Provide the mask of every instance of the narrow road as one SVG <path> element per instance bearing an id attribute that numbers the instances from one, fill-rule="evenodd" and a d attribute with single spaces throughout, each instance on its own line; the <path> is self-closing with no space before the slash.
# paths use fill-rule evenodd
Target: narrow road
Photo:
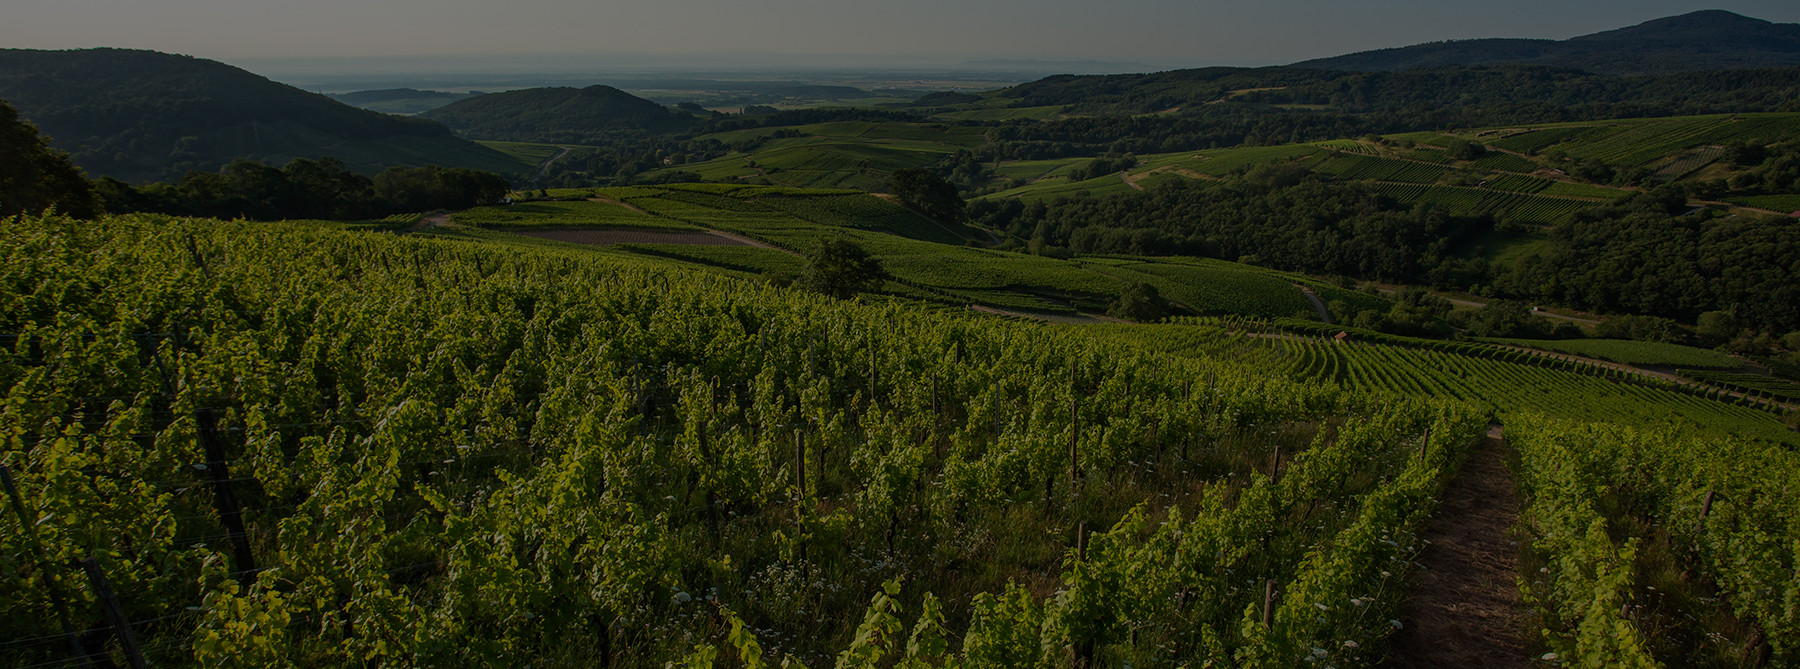
<path id="1" fill-rule="evenodd" d="M 1306 287 L 1299 284 L 1292 284 L 1301 291 L 1312 305 L 1320 319 L 1327 324 L 1333 324 L 1333 320 L 1325 302 L 1315 293 Z"/>
<path id="2" fill-rule="evenodd" d="M 1419 558 L 1419 578 L 1412 597 L 1401 605 L 1402 628 L 1394 635 L 1387 667 L 1455 667 L 1462 669 L 1529 666 L 1530 654 L 1524 633 L 1531 625 L 1517 591 L 1519 547 L 1509 532 L 1518 523 L 1519 503 L 1513 478 L 1506 462 L 1502 427 L 1495 425 L 1448 486 L 1444 498 L 1425 535 L 1427 543 Z"/>
<path id="3" fill-rule="evenodd" d="M 1143 187 L 1135 182 L 1130 178 L 1128 170 L 1121 170 L 1119 173 L 1121 180 L 1130 187 L 1140 192 L 1145 190 Z"/>
<path id="4" fill-rule="evenodd" d="M 550 166 L 570 153 L 573 147 L 565 146 L 561 146 L 558 154 L 548 159 L 541 165 L 538 177 L 540 179 L 546 178 Z"/>

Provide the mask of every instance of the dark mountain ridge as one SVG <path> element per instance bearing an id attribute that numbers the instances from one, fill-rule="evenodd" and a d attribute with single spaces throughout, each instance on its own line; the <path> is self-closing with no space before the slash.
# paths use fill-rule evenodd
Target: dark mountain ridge
<path id="1" fill-rule="evenodd" d="M 1330 70 L 1369 71 L 1396 71 L 1452 65 L 1486 65 L 1523 64 L 1573 68 L 1609 75 L 1653 74 L 1689 71 L 1800 65 L 1800 24 L 1778 24 L 1721 10 L 1707 10 L 1659 19 L 1634 26 L 1560 40 L 1494 38 L 1439 42 L 1368 51 L 1295 63 L 1293 67 Z"/>
<path id="2" fill-rule="evenodd" d="M 334 157 L 360 172 L 373 173 L 390 166 L 448 165 L 502 170 L 520 167 L 505 155 L 456 137 L 441 124 L 362 110 L 215 61 L 152 51 L 104 48 L 60 51 L 0 49 L 0 99 L 8 100 L 89 173 L 137 181 L 167 178 L 191 169 L 214 170 L 240 157 L 280 165 L 298 157 Z"/>

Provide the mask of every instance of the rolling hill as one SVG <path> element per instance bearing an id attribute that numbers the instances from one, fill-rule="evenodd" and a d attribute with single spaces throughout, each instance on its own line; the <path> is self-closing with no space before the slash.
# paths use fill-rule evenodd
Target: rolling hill
<path id="1" fill-rule="evenodd" d="M 1517 39 L 1480 39 L 1440 42 L 1362 52 L 1295 63 L 1294 67 L 1330 70 L 1371 71 L 1396 71 L 1452 65 L 1527 64 L 1574 68 L 1603 74 L 1624 75 L 1741 68 L 1800 65 L 1800 24 L 1777 24 L 1720 10 L 1708 10 L 1654 20 L 1634 26 L 1561 40 Z"/>
<path id="2" fill-rule="evenodd" d="M 465 137 L 482 140 L 540 142 L 596 143 L 682 129 L 694 123 L 692 116 L 673 113 L 660 105 L 609 86 L 595 85 L 580 89 L 565 87 L 535 88 L 484 95 L 456 102 L 421 115 L 426 118 L 441 122 Z"/>
<path id="3" fill-rule="evenodd" d="M 388 114 L 417 114 L 481 94 L 477 92 L 462 93 L 407 88 L 368 90 L 328 95 L 332 98 L 349 105 Z"/>
<path id="4" fill-rule="evenodd" d="M 214 170 L 240 157 L 278 165 L 300 157 L 334 157 L 360 172 L 373 173 L 391 166 L 445 165 L 511 172 L 522 167 L 505 155 L 458 138 L 440 124 L 362 110 L 215 61 L 143 50 L 93 49 L 59 51 L 0 49 L 0 98 L 10 101 L 90 174 L 140 181 L 171 177 L 191 169 Z"/>

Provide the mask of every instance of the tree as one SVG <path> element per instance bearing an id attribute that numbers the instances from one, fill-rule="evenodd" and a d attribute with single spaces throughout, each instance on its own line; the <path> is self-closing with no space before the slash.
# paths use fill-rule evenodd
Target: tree
<path id="1" fill-rule="evenodd" d="M 1455 139 L 1448 144 L 1445 151 L 1446 156 L 1454 160 L 1474 160 L 1486 154 L 1486 147 L 1463 139 Z"/>
<path id="2" fill-rule="evenodd" d="M 1699 315 L 1696 324 L 1695 333 L 1706 346 L 1717 346 L 1731 340 L 1738 335 L 1741 327 L 1734 315 L 1727 311 L 1708 311 Z"/>
<path id="3" fill-rule="evenodd" d="M 946 182 L 935 173 L 920 168 L 904 168 L 892 172 L 888 191 L 903 203 L 916 209 L 930 217 L 945 220 L 959 220 L 963 217 L 966 204 L 953 185 Z"/>
<path id="4" fill-rule="evenodd" d="M 807 265 L 800 281 L 804 287 L 822 294 L 841 299 L 846 299 L 857 293 L 879 290 L 890 275 L 864 249 L 847 239 L 840 237 L 824 241 L 807 256 Z"/>
<path id="5" fill-rule="evenodd" d="M 66 153 L 51 148 L 33 124 L 20 118 L 16 108 L 0 100 L 0 218 L 21 214 L 37 214 L 53 207 L 62 213 L 85 218 L 97 214 L 97 205 L 92 186 L 80 170 L 71 163 Z"/>
<path id="6" fill-rule="evenodd" d="M 1117 318 L 1140 322 L 1150 322 L 1158 320 L 1169 313 L 1169 303 L 1154 286 L 1141 282 L 1128 285 L 1108 309 L 1108 315 Z"/>

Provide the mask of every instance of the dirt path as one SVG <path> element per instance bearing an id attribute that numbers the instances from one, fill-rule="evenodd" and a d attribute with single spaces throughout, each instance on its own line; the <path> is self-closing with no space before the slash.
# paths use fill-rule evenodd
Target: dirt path
<path id="1" fill-rule="evenodd" d="M 1142 186 L 1135 182 L 1131 177 L 1128 170 L 1123 170 L 1119 172 L 1120 179 L 1130 187 L 1140 192 L 1145 190 Z"/>
<path id="2" fill-rule="evenodd" d="M 990 314 L 1023 318 L 1055 323 L 1076 324 L 1107 323 L 1122 323 L 1127 322 L 1110 316 L 1077 312 L 1075 315 L 1053 314 L 1006 310 L 980 305 L 971 304 L 968 308 L 973 311 Z"/>
<path id="3" fill-rule="evenodd" d="M 1388 667 L 1456 667 L 1460 669 L 1487 667 L 1527 667 L 1530 657 L 1523 632 L 1530 627 L 1516 587 L 1518 547 L 1509 532 L 1518 521 L 1519 504 L 1512 475 L 1505 462 L 1506 447 L 1500 427 L 1495 425 L 1450 484 L 1424 538 L 1429 542 L 1420 555 L 1419 579 L 1412 597 L 1402 604 L 1401 617 L 1404 627 L 1394 635 Z"/>
<path id="4" fill-rule="evenodd" d="M 1308 288 L 1299 284 L 1294 284 L 1295 287 L 1302 291 L 1305 296 L 1312 305 L 1320 319 L 1327 324 L 1333 324 L 1332 317 L 1326 304 L 1318 295 Z"/>
<path id="5" fill-rule="evenodd" d="M 590 197 L 587 201 L 616 205 L 639 214 L 650 216 L 655 216 L 632 204 L 619 200 L 601 197 Z"/>
<path id="6" fill-rule="evenodd" d="M 548 171 L 553 164 L 566 156 L 571 152 L 573 147 L 565 146 L 561 146 L 559 153 L 542 163 L 538 175 L 539 180 L 547 177 Z"/>

